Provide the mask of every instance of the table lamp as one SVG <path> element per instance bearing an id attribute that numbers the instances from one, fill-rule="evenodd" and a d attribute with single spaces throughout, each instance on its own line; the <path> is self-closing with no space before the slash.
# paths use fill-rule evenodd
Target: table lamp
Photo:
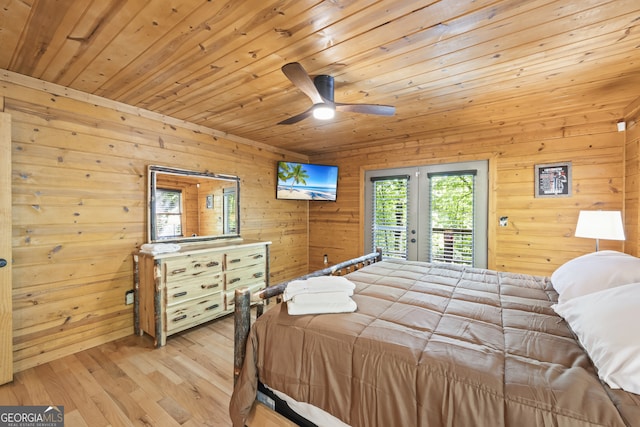
<path id="1" fill-rule="evenodd" d="M 591 238 L 596 238 L 596 251 L 599 251 L 599 239 L 616 240 L 625 240 L 625 236 L 624 231 L 621 213 L 620 211 L 605 211 L 600 210 L 596 211 L 580 211 L 575 234 L 576 237 Z"/>

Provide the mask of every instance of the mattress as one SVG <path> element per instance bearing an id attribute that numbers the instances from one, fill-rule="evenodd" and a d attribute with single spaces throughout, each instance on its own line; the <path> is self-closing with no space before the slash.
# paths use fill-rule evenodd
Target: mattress
<path id="1" fill-rule="evenodd" d="M 640 401 L 636 395 L 619 390 L 612 390 L 600 381 L 591 361 L 568 326 L 551 308 L 558 296 L 548 278 L 453 265 L 393 260 L 385 260 L 346 275 L 356 286 L 353 298 L 359 308 L 353 313 L 289 316 L 285 302 L 267 311 L 252 327 L 247 344 L 246 358 L 231 399 L 230 414 L 235 426 L 242 426 L 255 398 L 258 380 L 298 401 L 312 404 L 352 426 L 640 426 Z"/>

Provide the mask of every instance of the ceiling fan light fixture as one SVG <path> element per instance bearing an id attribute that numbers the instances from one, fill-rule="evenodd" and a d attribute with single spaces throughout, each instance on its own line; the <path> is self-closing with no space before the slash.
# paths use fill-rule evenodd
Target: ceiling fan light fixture
<path id="1" fill-rule="evenodd" d="M 313 117 L 317 119 L 324 120 L 328 120 L 334 118 L 335 114 L 335 108 L 325 103 L 319 103 L 314 106 L 313 111 Z"/>
<path id="2" fill-rule="evenodd" d="M 391 116 L 395 114 L 395 107 L 387 105 L 336 103 L 334 101 L 334 78 L 329 75 L 317 75 L 312 79 L 300 63 L 295 62 L 284 64 L 281 70 L 290 81 L 312 101 L 312 106 L 303 112 L 287 119 L 281 121 L 277 124 L 288 125 L 296 123 L 308 117 L 312 116 L 317 119 L 324 120 L 328 120 L 333 119 L 336 111 L 387 116 Z"/>

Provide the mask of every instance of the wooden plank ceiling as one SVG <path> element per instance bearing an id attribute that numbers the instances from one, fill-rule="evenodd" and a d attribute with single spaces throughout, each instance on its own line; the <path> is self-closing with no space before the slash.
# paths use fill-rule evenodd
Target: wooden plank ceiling
<path id="1" fill-rule="evenodd" d="M 357 0 L 208 0 L 3 0 L 0 23 L 0 68 L 48 81 L 296 152 L 312 155 L 336 150 L 451 134 L 455 129 L 540 121 L 564 112 L 621 111 L 640 95 L 640 2 L 636 0 L 443 0 L 439 1 Z M 309 118 L 291 126 L 276 123 L 311 107 L 311 100 L 285 77 L 280 68 L 288 62 L 300 62 L 311 75 L 328 74 L 335 78 L 335 98 L 337 102 L 390 104 L 396 106 L 396 115 L 389 117 L 344 113 L 327 122 Z M 612 124 L 621 117 L 611 117 Z"/>

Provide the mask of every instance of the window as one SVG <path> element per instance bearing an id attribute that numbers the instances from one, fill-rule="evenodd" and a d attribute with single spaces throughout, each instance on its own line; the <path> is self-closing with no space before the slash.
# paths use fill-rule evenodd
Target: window
<path id="1" fill-rule="evenodd" d="M 223 227 L 224 234 L 233 234 L 237 233 L 236 192 L 234 188 L 225 188 L 223 191 L 223 204 L 224 216 L 223 214 L 224 222 Z"/>
<path id="2" fill-rule="evenodd" d="M 161 239 L 165 238 L 182 237 L 182 194 L 181 190 L 163 189 L 158 188 L 156 191 L 156 228 L 157 237 Z"/>

